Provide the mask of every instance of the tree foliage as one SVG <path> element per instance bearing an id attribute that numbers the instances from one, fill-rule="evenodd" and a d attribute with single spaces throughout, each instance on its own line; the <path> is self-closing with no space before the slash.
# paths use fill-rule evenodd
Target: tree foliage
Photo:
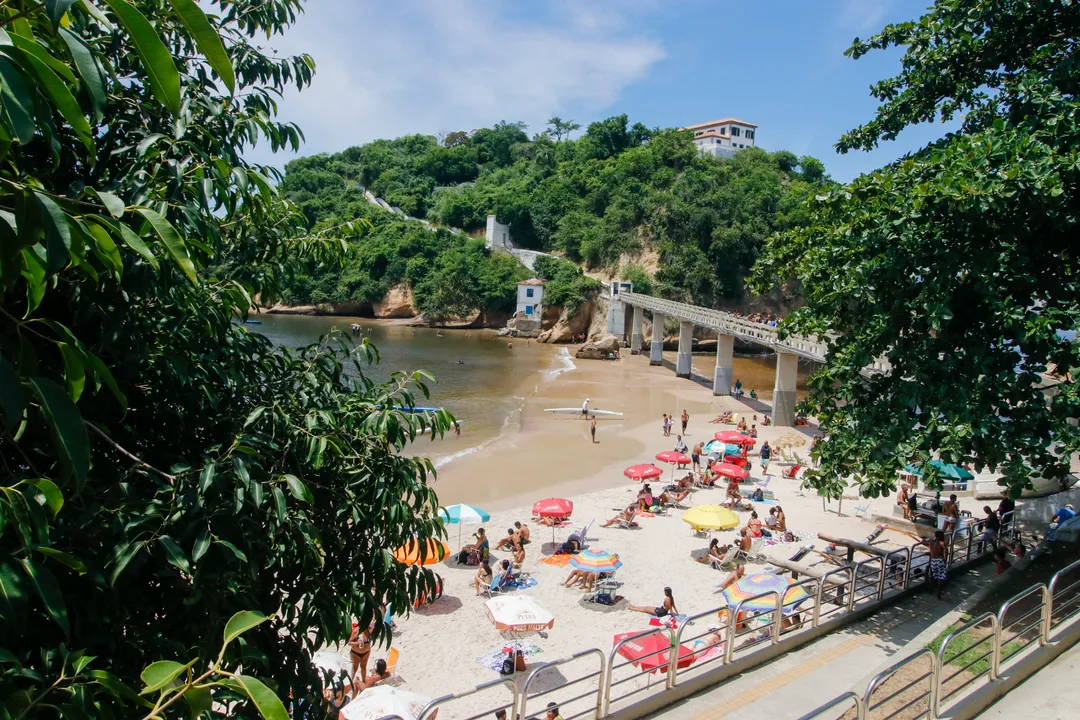
<path id="1" fill-rule="evenodd" d="M 584 274 L 580 267 L 568 261 L 552 256 L 543 256 L 536 259 L 534 266 L 537 277 L 545 281 L 544 294 L 545 305 L 560 306 L 565 308 L 568 316 L 573 316 L 582 305 L 592 300 L 604 288 L 599 281 Z"/>
<path id="2" fill-rule="evenodd" d="M 306 212 L 310 223 L 335 223 L 370 215 L 352 201 L 360 197 L 359 184 L 411 215 L 425 218 L 442 226 L 478 232 L 491 212 L 510 225 L 514 241 L 523 247 L 558 253 L 589 268 L 613 267 L 645 249 L 661 254 L 661 273 L 656 279 L 656 290 L 666 296 L 707 304 L 742 299 L 744 280 L 766 235 L 805 221 L 804 200 L 830 184 L 819 161 L 785 152 L 771 154 L 758 149 L 742 150 L 731 160 L 701 156 L 687 131 L 650 129 L 621 116 L 591 123 L 577 140 L 568 139 L 578 124 L 555 117 L 548 122 L 552 128 L 528 140 L 522 124 L 503 122 L 471 134 L 451 133 L 441 147 L 432 137 L 414 136 L 377 141 L 335 154 L 298 159 L 288 165 L 283 188 Z"/>
<path id="3" fill-rule="evenodd" d="M 1080 219 L 1080 168 L 1076 147 L 1080 135 L 1079 72 L 1075 62 L 1080 6 L 1065 0 L 939 0 L 919 21 L 890 25 L 867 41 L 856 40 L 848 54 L 857 58 L 875 49 L 904 48 L 902 73 L 872 86 L 880 105 L 873 119 L 840 139 L 839 150 L 870 149 L 914 124 L 963 116 L 962 130 L 813 201 L 808 224 L 771 238 L 755 273 L 760 288 L 792 273 L 801 281 L 807 305 L 786 323 L 787 331 L 831 337 L 828 364 L 811 380 L 810 411 L 818 415 L 830 441 L 821 445 L 822 476 L 857 477 L 868 495 L 892 489 L 899 466 L 933 457 L 1001 471 L 1015 496 L 1032 476 L 1062 477 L 1080 438 L 1070 419 L 1080 415 L 1080 393 L 1074 375 L 1080 356 L 1076 343 L 1063 339 L 1076 331 L 1080 308 L 1076 236 Z M 892 372 L 860 378 L 859 369 L 882 354 L 890 360 Z M 1048 365 L 1061 383 L 1047 393 L 1042 386 Z"/>
<path id="4" fill-rule="evenodd" d="M 0 717 L 107 717 L 149 712 L 153 704 L 133 691 L 148 660 L 222 667 L 243 663 L 246 680 L 216 688 L 213 698 L 239 717 L 256 716 L 265 686 L 301 697 L 318 683 L 309 655 L 318 645 L 347 639 L 352 617 L 367 624 L 385 601 L 402 610 L 433 581 L 429 572 L 396 564 L 389 552 L 413 537 L 439 535 L 429 463 L 398 454 L 422 424 L 442 433 L 451 419 L 443 413 L 429 420 L 398 413 L 431 378 L 420 374 L 395 374 L 388 385 L 376 385 L 364 373 L 376 350 L 337 336 L 296 351 L 278 350 L 237 323 L 258 295 L 268 301 L 280 294 L 284 268 L 303 258 L 321 261 L 340 254 L 339 236 L 356 231 L 349 223 L 310 234 L 298 209 L 278 197 L 270 170 L 245 162 L 241 153 L 257 142 L 296 149 L 302 137 L 296 127 L 274 121 L 275 99 L 288 86 L 305 87 L 314 72 L 309 56 L 273 58 L 255 44 L 284 30 L 302 9 L 299 0 L 201 3 L 188 0 L 12 1 L 0 7 L 0 468 Z M 272 616 L 220 654 L 220 631 L 238 612 Z M 172 717 L 209 710 L 209 694 L 193 692 L 167 710 Z"/>

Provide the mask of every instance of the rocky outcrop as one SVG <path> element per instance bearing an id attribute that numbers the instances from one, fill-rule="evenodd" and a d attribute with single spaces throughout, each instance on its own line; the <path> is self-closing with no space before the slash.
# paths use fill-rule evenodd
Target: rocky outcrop
<path id="1" fill-rule="evenodd" d="M 621 349 L 621 342 L 617 336 L 613 335 L 603 335 L 592 340 L 586 343 L 576 352 L 575 357 L 579 359 L 609 359 Z"/>
<path id="2" fill-rule="evenodd" d="M 415 317 L 418 313 L 411 288 L 403 283 L 392 287 L 382 299 L 372 304 L 372 310 L 375 317 L 380 319 L 395 318 L 408 318 Z"/>
<path id="3" fill-rule="evenodd" d="M 341 303 L 323 303 L 312 305 L 299 305 L 293 306 L 280 304 L 267 308 L 264 312 L 271 314 L 309 315 L 337 315 L 359 317 L 372 317 L 372 303 L 343 302 Z"/>
<path id="4" fill-rule="evenodd" d="M 509 318 L 508 314 L 492 311 L 474 311 L 465 316 L 459 317 L 450 316 L 430 319 L 421 314 L 406 324 L 413 327 L 426 327 L 450 329 L 480 329 L 499 328 L 504 326 Z"/>
<path id="5" fill-rule="evenodd" d="M 538 341 L 548 343 L 568 343 L 573 342 L 575 337 L 584 334 L 588 334 L 596 314 L 592 303 L 585 303 L 577 308 L 576 312 L 570 317 L 564 308 L 558 308 L 559 313 L 555 322 L 539 334 Z M 545 325 L 547 320 L 547 313 L 545 309 Z"/>
<path id="6" fill-rule="evenodd" d="M 505 328 L 501 329 L 498 334 L 501 336 L 509 336 L 525 338 L 538 338 L 541 334 L 542 322 L 534 316 L 526 315 L 518 311 L 507 323 Z"/>

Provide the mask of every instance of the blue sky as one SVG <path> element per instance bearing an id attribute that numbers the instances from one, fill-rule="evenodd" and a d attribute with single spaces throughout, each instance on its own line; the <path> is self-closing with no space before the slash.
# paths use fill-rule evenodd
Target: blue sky
<path id="1" fill-rule="evenodd" d="M 309 52 L 319 68 L 314 85 L 300 94 L 290 93 L 281 102 L 280 118 L 299 122 L 308 139 L 302 153 L 333 152 L 374 139 L 413 133 L 434 134 L 486 126 L 501 120 L 524 120 L 535 133 L 552 114 L 586 123 L 622 113 L 649 126 L 678 126 L 733 116 L 758 124 L 757 145 L 770 150 L 784 149 L 819 157 L 835 180 L 848 180 L 926 144 L 950 128 L 940 125 L 913 128 L 871 153 L 836 154 L 833 146 L 841 134 L 870 118 L 876 105 L 868 90 L 871 83 L 896 73 L 901 53 L 877 51 L 855 62 L 842 55 L 854 37 L 867 37 L 888 23 L 916 19 L 927 8 L 928 0 L 740 0 L 717 2 L 678 0 L 401 0 L 394 2 L 359 0 L 311 0 L 300 23 L 270 45 L 281 53 Z M 280 165 L 290 158 L 254 151 L 254 160 Z"/>

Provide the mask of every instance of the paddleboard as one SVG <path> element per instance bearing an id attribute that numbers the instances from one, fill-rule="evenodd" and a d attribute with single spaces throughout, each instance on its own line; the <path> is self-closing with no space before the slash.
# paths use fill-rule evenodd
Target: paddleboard
<path id="1" fill-rule="evenodd" d="M 544 409 L 545 412 L 568 414 L 574 414 L 578 415 L 582 414 L 581 408 L 553 408 L 549 409 Z M 624 413 L 619 412 L 589 408 L 588 414 L 602 416 L 616 416 L 621 417 Z"/>

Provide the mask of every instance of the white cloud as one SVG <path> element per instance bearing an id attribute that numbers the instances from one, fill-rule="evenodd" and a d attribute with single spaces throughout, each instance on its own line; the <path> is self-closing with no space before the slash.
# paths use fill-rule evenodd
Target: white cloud
<path id="1" fill-rule="evenodd" d="M 598 3 L 589 12 L 569 10 L 570 5 L 552 4 L 550 12 L 540 17 L 515 17 L 511 10 L 531 7 L 474 0 L 417 0 L 397 3 L 314 0 L 300 21 L 272 46 L 283 54 L 309 52 L 318 67 L 313 85 L 301 93 L 289 92 L 281 103 L 279 119 L 298 122 L 307 138 L 302 154 L 339 150 L 377 138 L 417 133 L 430 134 L 488 126 L 500 120 L 523 120 L 536 132 L 548 117 L 601 110 L 615 101 L 624 87 L 642 78 L 665 55 L 658 40 L 626 30 L 625 16 L 641 11 L 647 4 Z M 262 146 L 250 154 L 253 160 L 281 165 L 288 157 L 272 156 Z"/>

